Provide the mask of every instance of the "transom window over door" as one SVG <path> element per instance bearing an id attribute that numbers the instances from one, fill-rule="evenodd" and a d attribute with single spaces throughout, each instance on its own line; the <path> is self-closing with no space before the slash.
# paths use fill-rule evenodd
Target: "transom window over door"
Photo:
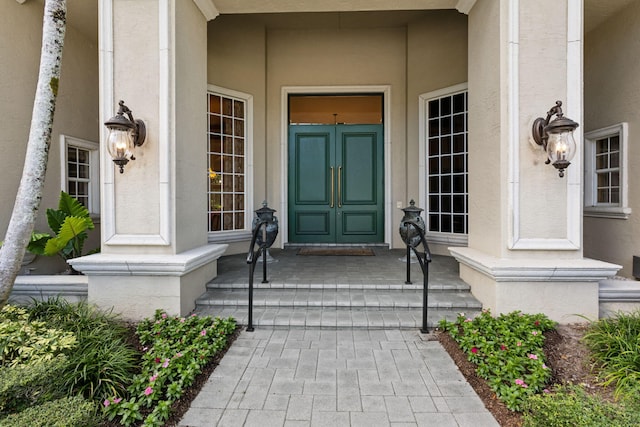
<path id="1" fill-rule="evenodd" d="M 247 196 L 248 177 L 249 171 L 247 170 L 249 147 L 247 135 L 250 122 L 251 96 L 219 88 L 210 87 L 207 97 L 208 107 L 208 146 L 207 150 L 208 166 L 208 231 L 213 235 L 226 234 L 230 232 L 246 231 L 250 229 L 251 214 Z"/>
<path id="2" fill-rule="evenodd" d="M 467 119 L 468 93 L 466 88 L 455 87 L 458 90 L 442 91 L 421 97 L 424 103 L 425 119 L 424 117 L 426 154 L 426 219 L 429 238 L 437 243 L 458 244 L 465 245 L 468 232 L 468 134 Z"/>

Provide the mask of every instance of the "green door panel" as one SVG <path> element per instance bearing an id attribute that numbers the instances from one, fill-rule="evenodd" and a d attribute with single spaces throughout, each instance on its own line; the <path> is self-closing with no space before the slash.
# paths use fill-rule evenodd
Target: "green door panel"
<path id="1" fill-rule="evenodd" d="M 289 241 L 293 243 L 369 243 L 384 242 L 383 189 L 383 152 L 382 125 L 291 125 L 289 137 Z"/>

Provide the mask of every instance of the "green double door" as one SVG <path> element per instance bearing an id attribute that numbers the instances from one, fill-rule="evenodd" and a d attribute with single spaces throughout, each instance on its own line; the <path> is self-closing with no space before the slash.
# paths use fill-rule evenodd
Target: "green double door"
<path id="1" fill-rule="evenodd" d="M 289 176 L 288 186 L 289 242 L 296 243 L 376 243 L 384 241 L 383 125 L 290 125 L 289 130 Z"/>

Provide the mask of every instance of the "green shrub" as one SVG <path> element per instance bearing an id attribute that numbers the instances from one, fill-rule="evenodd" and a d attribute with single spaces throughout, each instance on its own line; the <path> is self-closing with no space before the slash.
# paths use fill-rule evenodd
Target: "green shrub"
<path id="1" fill-rule="evenodd" d="M 168 316 L 165 312 L 157 310 L 154 319 L 146 319 L 138 325 L 137 332 L 145 352 L 142 359 L 142 372 L 134 377 L 131 385 L 128 390 L 129 398 L 124 398 L 117 394 L 103 402 L 106 414 L 109 420 L 117 419 L 123 425 L 128 426 L 144 419 L 144 425 L 161 426 L 169 417 L 171 404 L 181 396 L 185 388 L 191 385 L 204 366 L 210 361 L 212 357 L 226 345 L 227 337 L 235 331 L 236 323 L 232 318 L 225 319 L 193 316 L 187 317 Z"/>
<path id="2" fill-rule="evenodd" d="M 25 309 L 9 305 L 5 305 L 0 312 L 0 366 L 13 366 L 50 360 L 56 356 L 74 347 L 76 343 L 76 338 L 72 332 L 65 331 L 51 327 L 44 322 L 30 319 Z"/>
<path id="3" fill-rule="evenodd" d="M 96 413 L 95 404 L 80 397 L 70 397 L 51 401 L 35 406 L 28 408 L 21 412 L 10 415 L 0 420 L 0 427 L 86 427 L 95 426 L 99 422 L 100 418 Z"/>
<path id="4" fill-rule="evenodd" d="M 488 310 L 484 311 L 474 319 L 468 318 L 461 314 L 453 324 L 444 320 L 440 323 L 440 327 L 451 334 L 470 361 L 477 365 L 476 371 L 478 375 L 486 380 L 499 399 L 511 410 L 520 410 L 527 397 L 543 391 L 551 377 L 551 372 L 545 364 L 543 348 L 544 340 L 543 332 L 552 329 L 555 323 L 542 314 L 530 315 L 518 311 L 493 318 Z"/>
<path id="5" fill-rule="evenodd" d="M 588 395 L 581 386 L 560 386 L 552 393 L 541 395 L 533 396 L 527 401 L 523 427 L 573 427 L 577 426 L 584 427 L 626 427 L 640 425 L 640 405 L 638 401 L 627 400 L 619 404 L 606 402 L 595 396 Z"/>
<path id="6" fill-rule="evenodd" d="M 67 393 L 61 386 L 59 376 L 67 362 L 66 356 L 60 355 L 49 361 L 41 361 L 27 365 L 20 365 L 9 367 L 0 367 L 0 414 L 19 411 L 27 407 L 52 399 L 64 397 Z"/>
<path id="7" fill-rule="evenodd" d="M 615 393 L 617 397 L 624 395 L 634 395 L 638 392 L 636 384 L 640 384 L 640 311 L 633 313 L 619 313 L 613 318 L 602 319 L 592 324 L 584 337 L 585 342 L 591 351 L 593 358 L 601 369 L 601 374 L 604 379 L 603 385 L 616 385 Z"/>
<path id="8" fill-rule="evenodd" d="M 61 374 L 61 380 L 70 395 L 82 394 L 85 398 L 101 401 L 111 396 L 124 394 L 133 376 L 138 371 L 139 353 L 126 340 L 128 333 L 126 325 L 110 312 L 102 311 L 84 302 L 73 304 L 61 299 L 54 298 L 46 301 L 36 302 L 30 309 L 30 318 L 46 320 L 47 324 L 66 330 L 75 332 L 78 341 L 77 348 L 68 355 L 68 363 Z"/>

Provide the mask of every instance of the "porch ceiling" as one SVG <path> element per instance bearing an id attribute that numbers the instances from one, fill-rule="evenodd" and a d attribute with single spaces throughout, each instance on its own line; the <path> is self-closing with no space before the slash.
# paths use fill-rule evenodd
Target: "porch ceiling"
<path id="1" fill-rule="evenodd" d="M 216 0 L 212 0 L 220 14 L 274 13 L 307 12 L 325 12 L 372 11 L 405 10 L 446 9 L 455 9 L 460 0 L 332 0 Z"/>

